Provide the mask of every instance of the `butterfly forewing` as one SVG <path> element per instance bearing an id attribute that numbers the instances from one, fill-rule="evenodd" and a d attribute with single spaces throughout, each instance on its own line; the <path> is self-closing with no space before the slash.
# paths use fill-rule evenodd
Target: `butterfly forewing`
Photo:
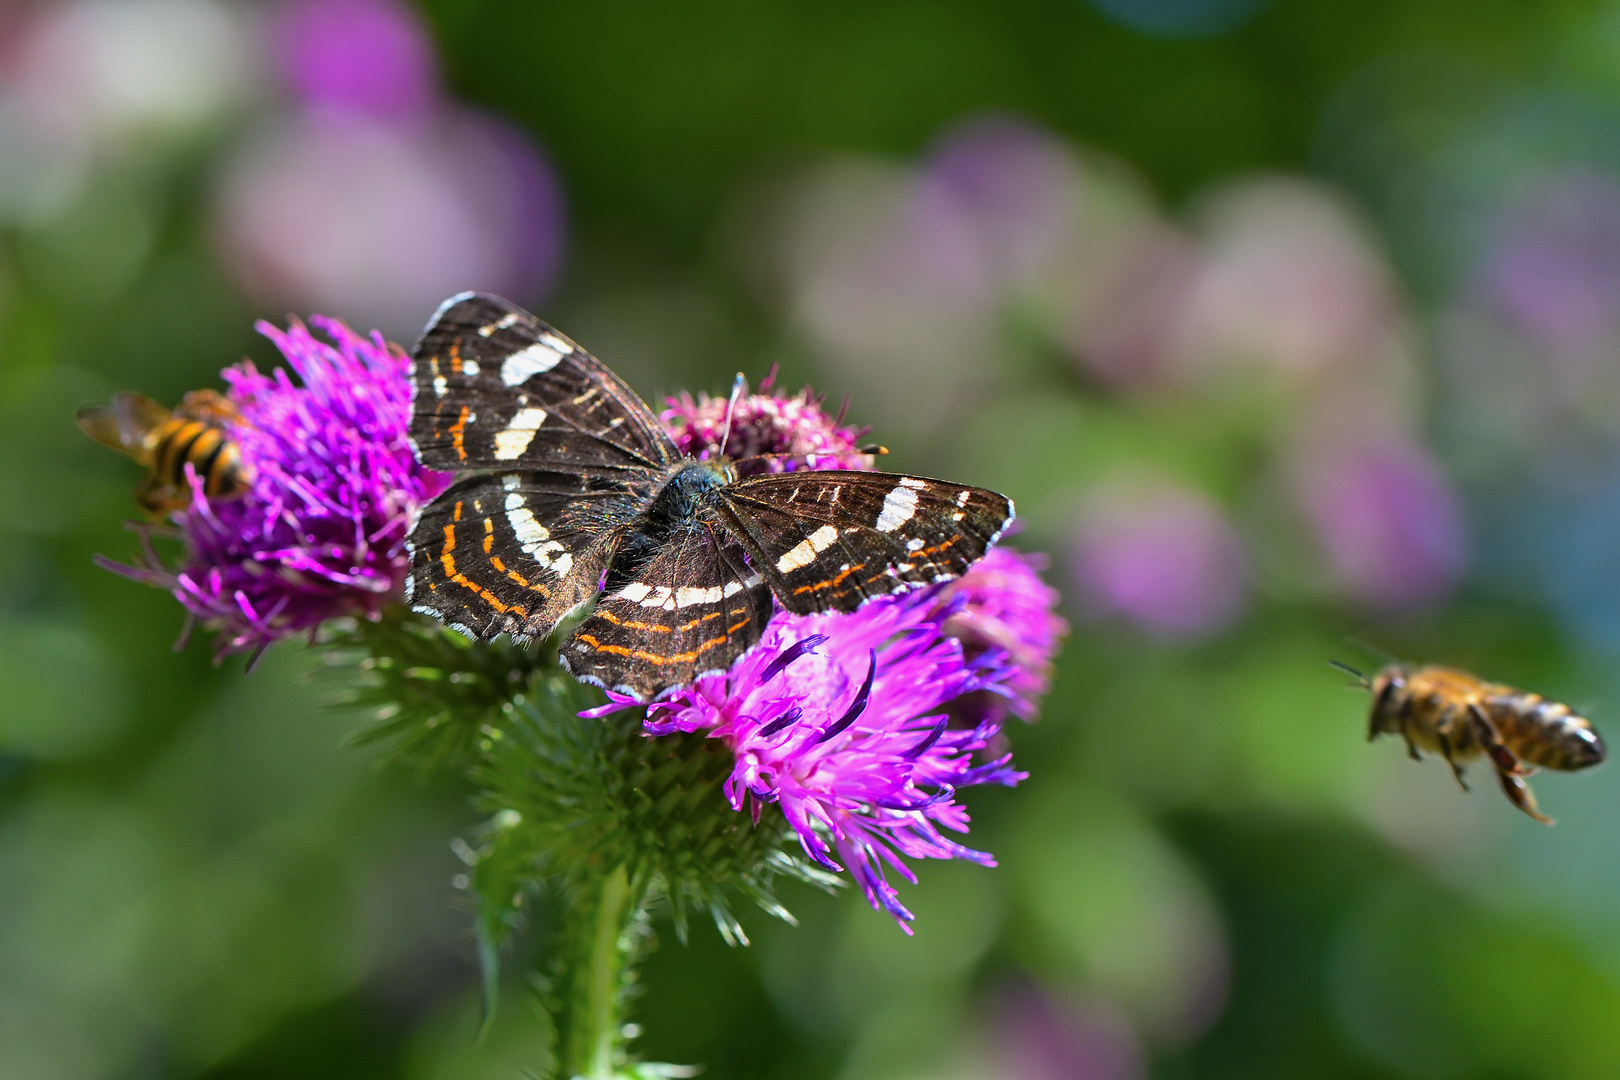
<path id="1" fill-rule="evenodd" d="M 479 474 L 459 481 L 426 507 L 408 539 L 412 563 L 407 598 L 415 609 L 434 616 L 481 640 L 503 633 L 544 637 L 567 612 L 595 596 L 618 525 L 632 516 L 643 498 L 625 488 L 594 486 L 581 477 L 546 473 Z"/>
<path id="2" fill-rule="evenodd" d="M 676 531 L 646 562 L 621 578 L 610 581 L 594 612 L 560 648 L 559 658 L 577 678 L 645 701 L 708 672 L 723 671 L 760 638 L 772 612 L 770 587 L 747 565 L 742 544 L 712 523 L 700 522 Z"/>
<path id="3" fill-rule="evenodd" d="M 410 535 L 411 567 L 407 590 L 411 604 L 482 640 L 502 633 L 547 636 L 568 612 L 601 593 L 595 610 L 559 648 L 559 658 L 577 678 L 644 700 L 656 698 L 706 672 L 724 671 L 760 638 L 777 602 L 790 612 L 852 611 L 869 598 L 957 578 L 995 542 L 1012 518 L 1011 502 L 991 491 L 917 477 L 855 471 L 801 471 L 737 479 L 728 465 L 683 458 L 650 409 L 598 361 L 533 316 L 500 298 L 466 293 L 441 307 L 413 354 L 413 410 L 410 433 L 423 465 L 465 475 L 427 506 Z"/>
<path id="4" fill-rule="evenodd" d="M 987 551 L 1014 517 L 1009 499 L 987 490 L 918 477 L 859 471 L 807 471 L 771 474 L 738 481 L 720 490 L 724 519 L 750 549 L 750 555 L 783 607 L 792 612 L 851 611 L 870 598 L 958 577 Z"/>
<path id="5" fill-rule="evenodd" d="M 413 413 L 409 432 L 423 465 L 443 470 L 542 468 L 597 476 L 637 470 L 663 470 L 681 456 L 644 402 L 595 358 L 525 310 L 495 296 L 465 293 L 447 302 L 437 313 L 412 353 Z"/>

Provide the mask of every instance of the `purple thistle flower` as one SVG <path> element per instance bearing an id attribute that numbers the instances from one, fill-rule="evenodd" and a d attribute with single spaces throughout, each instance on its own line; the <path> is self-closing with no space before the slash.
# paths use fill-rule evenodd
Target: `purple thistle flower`
<path id="1" fill-rule="evenodd" d="M 1049 690 L 1053 658 L 1061 638 L 1068 633 L 1068 624 L 1055 612 L 1060 598 L 1056 590 L 1042 582 L 1038 572 L 1046 563 L 1044 556 L 1025 554 L 1000 546 L 992 549 L 959 580 L 946 586 L 942 595 L 964 601 L 944 624 L 944 631 L 961 642 L 970 660 L 994 649 L 1005 652 L 1011 673 L 1005 684 L 1010 695 L 978 693 L 952 711 L 979 721 L 990 719 L 1001 720 L 1008 710 L 1027 721 L 1038 717 L 1037 700 Z"/>
<path id="2" fill-rule="evenodd" d="M 169 589 L 190 614 L 220 631 L 215 645 L 221 654 L 258 648 L 339 615 L 372 614 L 399 597 L 408 564 L 403 541 L 416 510 L 447 485 L 449 477 L 419 466 L 407 438 L 410 404 L 409 359 L 378 333 L 362 338 L 338 320 L 316 317 L 311 320 L 330 341 L 322 341 L 295 319 L 285 332 L 261 321 L 256 328 L 277 345 L 302 385 L 283 368 L 263 376 L 248 361 L 222 372 L 241 417 L 232 432 L 253 482 L 246 494 L 231 500 L 208 500 L 195 474 L 189 475 L 193 496 L 189 507 L 175 515 L 188 551 L 180 567 L 166 566 L 148 546 L 142 567 L 102 564 L 133 578 Z"/>
<path id="3" fill-rule="evenodd" d="M 724 674 L 706 675 L 668 700 L 645 708 L 648 735 L 704 731 L 732 749 L 735 767 L 725 789 L 732 807 L 759 817 L 768 803 L 778 805 L 809 857 L 832 870 L 849 868 L 873 908 L 889 912 L 909 934 L 912 915 L 900 902 L 887 872 L 916 881 L 904 858 L 961 858 L 991 866 L 994 858 L 949 839 L 940 829 L 967 832 L 968 814 L 954 799 L 959 788 L 986 783 L 1015 784 L 1026 776 L 995 748 L 1006 711 L 1033 718 L 1036 698 L 1048 688 L 1051 657 L 1068 626 L 1053 612 L 1058 594 L 1039 580 L 1035 559 L 996 548 L 956 583 L 874 600 L 852 613 L 776 614 L 759 644 Z M 670 398 L 662 419 L 684 453 L 742 458 L 763 454 L 815 455 L 807 462 L 772 460 L 767 468 L 869 468 L 869 459 L 855 452 L 863 431 L 843 426 L 806 390 L 789 399 L 771 394 L 772 373 L 756 395 L 742 394 L 733 408 L 724 397 Z M 643 705 L 609 692 L 610 703 L 587 717 Z"/>
<path id="4" fill-rule="evenodd" d="M 772 393 L 775 370 L 761 384 L 759 393 L 742 393 L 733 410 L 728 438 L 726 428 L 729 398 L 700 393 L 696 399 L 685 393 L 669 398 L 661 419 L 684 454 L 702 458 L 717 457 L 723 444 L 726 456 L 736 460 L 766 455 L 815 455 L 809 467 L 823 469 L 869 469 L 870 459 L 857 453 L 858 441 L 868 430 L 842 425 L 842 411 L 836 416 L 829 415 L 807 387 L 789 398 Z M 779 472 L 808 467 L 804 463 L 790 459 L 767 461 L 761 471 Z"/>
<path id="5" fill-rule="evenodd" d="M 902 858 L 964 859 L 993 867 L 993 857 L 951 840 L 940 831 L 967 832 L 969 816 L 954 798 L 958 789 L 982 783 L 1016 784 L 1027 775 L 1011 768 L 1009 754 L 978 762 L 974 758 L 1000 730 L 994 719 L 967 729 L 950 729 L 944 707 L 955 698 L 980 692 L 1008 695 L 1017 671 L 998 648 L 970 659 L 944 628 L 968 606 L 966 593 L 941 602 L 938 589 L 873 600 L 852 614 L 776 615 L 760 643 L 726 673 L 704 676 L 672 698 L 648 708 L 648 734 L 705 731 L 731 748 L 736 760 L 725 791 L 732 808 L 759 816 L 766 804 L 778 805 L 810 858 L 832 870 L 849 869 L 874 908 L 889 912 L 905 930 L 912 917 L 887 877 L 889 869 L 910 882 L 917 879 Z M 612 702 L 591 716 L 637 705 L 631 699 L 609 693 Z"/>

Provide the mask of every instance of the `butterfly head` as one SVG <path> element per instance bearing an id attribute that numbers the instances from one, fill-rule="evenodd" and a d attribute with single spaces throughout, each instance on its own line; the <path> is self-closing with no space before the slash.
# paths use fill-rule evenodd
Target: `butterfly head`
<path id="1" fill-rule="evenodd" d="M 691 520 L 710 493 L 736 480 L 736 471 L 728 461 L 722 460 L 687 460 L 676 466 L 648 509 L 647 516 L 673 523 Z"/>

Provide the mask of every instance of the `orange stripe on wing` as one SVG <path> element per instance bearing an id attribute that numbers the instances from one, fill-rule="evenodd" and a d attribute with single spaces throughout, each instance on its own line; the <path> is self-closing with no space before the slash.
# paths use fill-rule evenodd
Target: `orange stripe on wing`
<path id="1" fill-rule="evenodd" d="M 469 579 L 457 569 L 453 553 L 456 542 L 455 525 L 444 525 L 445 545 L 440 557 L 442 567 L 447 578 L 452 582 L 462 586 L 481 598 L 499 613 L 512 612 L 527 618 L 528 610 L 520 605 L 504 603 L 492 593 Z M 461 505 L 458 501 L 456 511 L 458 520 Z"/>
<path id="2" fill-rule="evenodd" d="M 464 444 L 465 432 L 470 413 L 468 407 L 464 405 L 460 408 L 458 420 L 449 429 L 452 440 L 453 446 L 460 460 L 465 461 L 467 457 Z"/>
<path id="3" fill-rule="evenodd" d="M 795 588 L 793 591 L 795 595 L 835 587 L 843 581 L 850 575 L 864 567 L 865 562 L 851 566 L 834 577 L 823 581 Z"/>
<path id="4" fill-rule="evenodd" d="M 729 638 L 725 635 L 707 640 L 689 652 L 666 655 L 657 654 L 622 646 L 602 644 L 594 635 L 578 634 L 578 640 L 589 644 L 593 650 L 645 661 L 660 666 L 678 663 L 689 663 L 705 652 L 726 642 Z"/>

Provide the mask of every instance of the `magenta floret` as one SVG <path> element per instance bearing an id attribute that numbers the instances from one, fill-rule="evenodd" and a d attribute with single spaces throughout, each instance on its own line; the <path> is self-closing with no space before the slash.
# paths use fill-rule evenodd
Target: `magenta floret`
<path id="1" fill-rule="evenodd" d="M 706 676 L 648 711 L 647 732 L 703 731 L 730 747 L 736 761 L 725 791 L 733 808 L 759 815 L 767 804 L 778 805 L 810 858 L 833 870 L 848 868 L 872 905 L 893 915 L 903 927 L 912 919 L 886 874 L 916 880 L 903 858 L 963 859 L 994 866 L 993 857 L 955 842 L 940 831 L 967 832 L 969 816 L 954 796 L 960 788 L 984 783 L 1015 784 L 1027 775 L 1013 769 L 1008 755 L 979 760 L 1000 726 L 993 719 L 963 730 L 950 728 L 945 706 L 976 691 L 1003 695 L 1014 672 L 999 649 L 970 660 L 944 628 L 966 606 L 966 596 L 944 602 L 932 590 L 874 600 L 852 614 L 776 615 L 759 645 L 726 673 Z M 606 711 L 635 705 L 616 695 Z"/>
<path id="2" fill-rule="evenodd" d="M 1009 695 L 976 695 L 973 708 L 956 711 L 981 719 L 1001 719 L 1007 710 L 1028 721 L 1037 718 L 1039 698 L 1049 691 L 1052 662 L 1062 637 L 1068 633 L 1068 624 L 1056 612 L 1060 595 L 1039 578 L 1039 570 L 1045 566 L 1045 557 L 998 546 L 990 551 L 959 580 L 946 587 L 946 595 L 965 601 L 944 624 L 944 631 L 962 642 L 969 658 L 994 649 L 1004 652 L 1011 666 L 1006 685 Z"/>

